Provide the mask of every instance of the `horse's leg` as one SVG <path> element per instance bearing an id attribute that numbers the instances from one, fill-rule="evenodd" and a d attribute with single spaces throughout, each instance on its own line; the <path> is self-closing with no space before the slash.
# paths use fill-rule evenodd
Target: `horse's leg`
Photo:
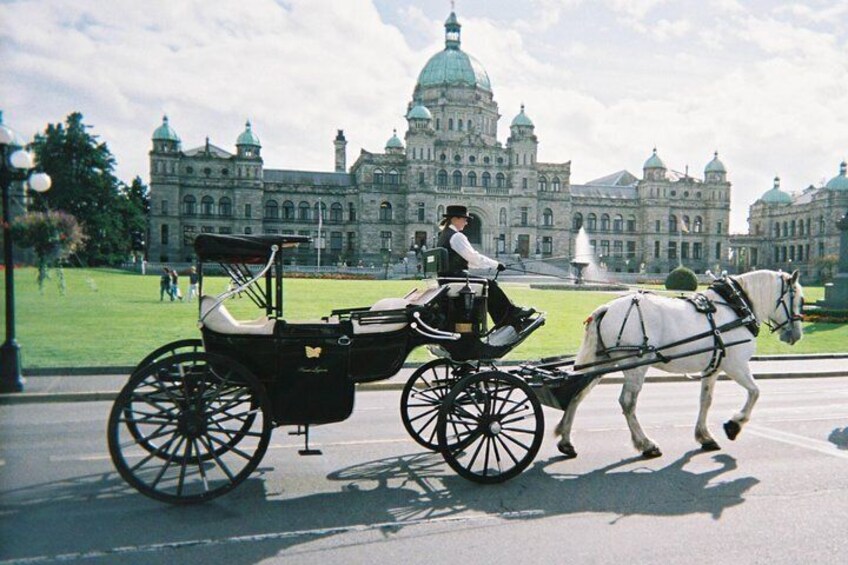
<path id="1" fill-rule="evenodd" d="M 647 458 L 660 457 L 662 453 L 658 447 L 651 439 L 647 437 L 638 421 L 635 411 L 638 397 L 644 382 L 647 367 L 641 367 L 624 371 L 624 384 L 620 395 L 619 401 L 631 432 L 631 436 L 634 446 Z"/>
<path id="2" fill-rule="evenodd" d="M 741 431 L 742 425 L 749 420 L 754 406 L 759 396 L 759 389 L 755 382 L 749 366 L 746 361 L 741 367 L 730 370 L 725 366 L 725 373 L 743 387 L 747 392 L 747 399 L 741 411 L 736 414 L 728 421 L 724 425 L 724 429 L 727 436 L 730 440 L 734 440 Z"/>
<path id="3" fill-rule="evenodd" d="M 701 379 L 700 406 L 695 431 L 695 438 L 701 445 L 703 450 L 708 451 L 720 450 L 720 447 L 710 434 L 707 425 L 707 415 L 712 402 L 714 387 L 718 374 L 717 372 L 712 375 Z"/>
<path id="4" fill-rule="evenodd" d="M 562 418 L 555 428 L 555 434 L 561 436 L 557 444 L 558 450 L 568 459 L 575 458 L 577 454 L 571 442 L 570 436 L 574 419 L 578 406 L 589 392 L 597 383 L 601 379 L 595 379 L 584 389 L 574 397 L 565 410 Z"/>

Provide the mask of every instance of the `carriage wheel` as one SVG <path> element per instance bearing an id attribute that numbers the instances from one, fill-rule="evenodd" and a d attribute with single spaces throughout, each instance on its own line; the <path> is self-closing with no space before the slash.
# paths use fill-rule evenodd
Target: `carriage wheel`
<path id="1" fill-rule="evenodd" d="M 150 353 L 139 362 L 133 370 L 132 374 L 136 373 L 148 365 L 161 360 L 168 356 L 175 355 L 181 353 L 193 353 L 203 351 L 203 343 L 201 339 L 192 338 L 194 339 L 184 339 L 168 343 L 156 349 Z"/>
<path id="2" fill-rule="evenodd" d="M 441 358 L 431 361 L 418 368 L 407 381 L 403 389 L 400 400 L 401 418 L 404 426 L 411 437 L 420 445 L 431 451 L 439 451 L 439 445 L 436 432 L 439 411 L 445 398 L 454 384 L 472 367 L 468 365 L 455 363 L 448 359 Z"/>
<path id="3" fill-rule="evenodd" d="M 232 489 L 248 477 L 260 462 L 268 446 L 272 425 L 269 399 L 262 384 L 245 367 L 226 357 L 201 352 L 178 354 L 149 365 L 131 377 L 116 399 L 109 418 L 108 439 L 110 454 L 117 470 L 129 484 L 147 496 L 170 503 L 189 503 L 210 500 Z"/>
<path id="4" fill-rule="evenodd" d="M 441 452 L 448 464 L 461 476 L 478 483 L 499 483 L 518 475 L 533 461 L 542 443 L 544 431 L 544 418 L 541 406 L 534 392 L 523 380 L 513 375 L 499 371 L 489 371 L 470 375 L 460 380 L 445 398 L 438 420 L 438 438 Z"/>

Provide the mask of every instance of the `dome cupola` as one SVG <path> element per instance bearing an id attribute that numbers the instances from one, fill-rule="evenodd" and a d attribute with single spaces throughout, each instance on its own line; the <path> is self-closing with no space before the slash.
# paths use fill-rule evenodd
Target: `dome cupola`
<path id="1" fill-rule="evenodd" d="M 657 150 L 655 146 L 652 154 L 646 161 L 643 166 L 643 176 L 645 180 L 665 180 L 667 168 L 657 154 Z"/>
<path id="2" fill-rule="evenodd" d="M 488 75 L 480 62 L 461 50 L 460 31 L 461 25 L 452 11 L 445 24 L 445 49 L 430 58 L 419 75 L 415 91 L 417 92 L 423 88 L 447 86 L 464 86 L 475 87 L 491 93 L 491 85 Z"/>
<path id="3" fill-rule="evenodd" d="M 404 151 L 404 146 L 401 140 L 397 136 L 395 129 L 391 138 L 387 142 L 385 148 L 387 154 L 402 154 Z"/>
<path id="4" fill-rule="evenodd" d="M 180 139 L 173 128 L 170 126 L 168 116 L 164 114 L 163 119 L 163 123 L 153 132 L 152 141 L 171 141 L 179 143 Z"/>
<path id="5" fill-rule="evenodd" d="M 521 105 L 520 113 L 515 116 L 511 123 L 511 127 L 528 127 L 533 128 L 534 124 L 532 120 L 525 114 L 525 108 L 523 102 Z"/>
<path id="6" fill-rule="evenodd" d="M 251 122 L 247 119 L 245 126 L 245 131 L 238 136 L 236 143 L 237 151 L 237 156 L 245 158 L 256 158 L 260 157 L 261 145 L 259 138 L 252 130 Z"/>
<path id="7" fill-rule="evenodd" d="M 848 191 L 848 176 L 846 176 L 846 171 L 848 168 L 848 164 L 843 160 L 840 165 L 840 170 L 839 174 L 828 181 L 826 185 L 826 188 L 839 191 Z"/>
<path id="8" fill-rule="evenodd" d="M 761 198 L 761 201 L 768 204 L 792 204 L 792 199 L 790 195 L 780 189 L 780 179 L 777 175 L 774 179 L 774 183 L 772 189 L 768 190 Z"/>
<path id="9" fill-rule="evenodd" d="M 414 106 L 410 110 L 406 116 L 408 120 L 426 120 L 428 121 L 432 119 L 432 115 L 430 111 L 423 105 L 419 102 L 416 102 Z"/>
<path id="10" fill-rule="evenodd" d="M 715 172 L 716 173 L 727 173 L 726 169 L 723 163 L 719 159 L 717 150 L 714 154 L 714 158 L 706 165 L 705 169 L 705 173 Z"/>

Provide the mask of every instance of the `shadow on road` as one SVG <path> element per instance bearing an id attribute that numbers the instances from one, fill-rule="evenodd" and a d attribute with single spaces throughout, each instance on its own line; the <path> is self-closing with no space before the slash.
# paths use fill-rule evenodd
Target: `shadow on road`
<path id="1" fill-rule="evenodd" d="M 848 427 L 842 429 L 838 428 L 834 429 L 828 436 L 828 440 L 840 449 L 848 450 Z"/>
<path id="2" fill-rule="evenodd" d="M 211 502 L 194 506 L 171 506 L 146 499 L 126 485 L 115 473 L 94 474 L 0 493 L 0 516 L 15 526 L 14 539 L 0 540 L 0 559 L 93 552 L 108 556 L 121 547 L 122 558 L 133 556 L 155 561 L 158 550 L 211 547 L 210 551 L 225 551 L 229 563 L 254 563 L 294 546 L 354 530 L 377 530 L 385 540 L 405 526 L 439 518 L 490 515 L 494 518 L 527 520 L 585 512 L 610 514 L 612 524 L 629 516 L 678 516 L 703 513 L 719 520 L 724 510 L 743 503 L 745 493 L 760 481 L 753 477 L 719 480 L 737 467 L 735 459 L 727 454 L 707 455 L 695 449 L 663 468 L 647 468 L 640 457 L 629 458 L 584 474 L 569 474 L 561 457 L 537 462 L 517 478 L 501 485 L 482 487 L 454 475 L 438 454 L 425 453 L 375 460 L 329 473 L 328 489 L 343 483 L 331 492 L 286 497 L 284 493 L 266 492 L 265 473 L 277 471 L 265 466 L 230 494 Z M 695 458 L 710 469 L 698 473 L 685 468 Z"/>

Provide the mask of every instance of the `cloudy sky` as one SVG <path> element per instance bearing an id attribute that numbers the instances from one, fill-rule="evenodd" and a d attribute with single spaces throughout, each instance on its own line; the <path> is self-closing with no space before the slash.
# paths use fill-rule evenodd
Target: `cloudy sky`
<path id="1" fill-rule="evenodd" d="M 654 146 L 668 167 L 698 176 L 717 149 L 733 184 L 732 231 L 745 231 L 748 206 L 770 187 L 777 173 L 785 190 L 799 190 L 833 177 L 848 154 L 848 63 L 845 24 L 848 2 L 812 0 L 798 2 L 715 0 L 457 0 L 456 11 L 462 26 L 462 48 L 482 62 L 490 77 L 502 115 L 498 136 L 505 142 L 509 123 L 523 101 L 536 126 L 542 162 L 572 162 L 572 183 L 581 183 L 624 168 L 638 174 Z M 248 117 L 262 141 L 266 167 L 325 171 L 333 168 L 333 138 L 340 127 L 348 138 L 348 164 L 364 149 L 380 151 L 394 128 L 405 132 L 404 113 L 418 75 L 428 58 L 444 47 L 443 23 L 451 9 L 449 0 L 147 0 L 0 0 L 0 56 L 3 62 L 0 102 L 6 124 L 28 136 L 78 110 L 117 156 L 119 177 L 128 182 L 136 175 L 148 178 L 147 154 L 152 133 L 166 113 L 187 149 L 210 141 L 231 151 Z"/>

